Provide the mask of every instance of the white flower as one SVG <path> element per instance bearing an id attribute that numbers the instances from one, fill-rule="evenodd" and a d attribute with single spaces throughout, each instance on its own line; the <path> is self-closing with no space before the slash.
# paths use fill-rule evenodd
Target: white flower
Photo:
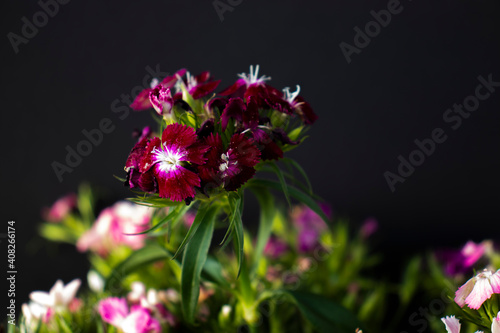
<path id="1" fill-rule="evenodd" d="M 22 304 L 22 312 L 24 317 L 25 323 L 30 329 L 35 329 L 38 325 L 39 321 L 45 318 L 48 312 L 48 308 L 39 304 L 32 302 L 28 304 Z"/>
<path id="2" fill-rule="evenodd" d="M 87 275 L 87 279 L 90 289 L 96 293 L 100 293 L 103 292 L 104 288 L 104 279 L 96 272 L 92 270 L 90 270 Z"/>
<path id="3" fill-rule="evenodd" d="M 447 332 L 450 333 L 460 333 L 461 325 L 458 319 L 455 318 L 455 316 L 449 316 L 441 318 L 442 322 L 445 324 Z M 477 331 L 474 333 L 484 333 L 481 331 Z M 495 333 L 497 332 L 492 332 Z"/>
<path id="4" fill-rule="evenodd" d="M 79 287 L 80 287 L 81 283 L 80 279 L 75 279 L 65 286 L 61 280 L 57 280 L 57 281 L 48 293 L 40 291 L 35 291 L 30 294 L 30 299 L 35 302 L 43 306 L 54 309 L 56 311 L 67 309 L 68 305 L 75 297 Z"/>

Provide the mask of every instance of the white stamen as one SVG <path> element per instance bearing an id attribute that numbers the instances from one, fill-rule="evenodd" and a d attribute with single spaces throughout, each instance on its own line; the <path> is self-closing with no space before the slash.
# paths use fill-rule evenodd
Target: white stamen
<path id="1" fill-rule="evenodd" d="M 151 80 L 150 87 L 152 89 L 154 89 L 160 82 L 158 78 L 154 78 Z"/>
<path id="2" fill-rule="evenodd" d="M 298 85 L 296 85 L 296 91 L 292 93 L 291 94 L 290 89 L 289 87 L 285 87 L 283 90 L 284 94 L 285 94 L 285 99 L 290 103 L 292 103 L 295 98 L 299 95 L 300 91 L 300 86 Z"/>
<path id="3" fill-rule="evenodd" d="M 257 65 L 256 65 L 255 69 L 255 73 L 254 70 L 253 65 L 250 65 L 250 73 L 248 74 L 244 73 L 238 74 L 238 77 L 244 79 L 247 84 L 247 85 L 257 83 L 259 84 L 265 81 L 271 80 L 271 77 L 263 75 L 262 77 L 258 78 L 259 67 L 261 66 Z"/>
<path id="4" fill-rule="evenodd" d="M 167 148 L 159 149 L 155 147 L 152 152 L 156 156 L 156 160 L 159 164 L 161 171 L 168 172 L 175 170 L 180 166 L 180 158 L 184 157 L 178 150 L 176 151 L 172 150 L 172 151 Z"/>

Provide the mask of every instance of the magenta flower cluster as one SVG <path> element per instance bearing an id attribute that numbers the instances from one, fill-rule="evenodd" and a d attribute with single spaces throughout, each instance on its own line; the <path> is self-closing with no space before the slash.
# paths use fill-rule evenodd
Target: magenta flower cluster
<path id="1" fill-rule="evenodd" d="M 240 74 L 238 79 L 234 84 L 220 92 L 218 98 L 214 92 L 220 82 L 212 79 L 208 71 L 195 76 L 183 69 L 159 82 L 155 80 L 150 88 L 144 90 L 136 98 L 130 107 L 138 111 L 154 108 L 165 122 L 166 126 L 160 136 L 156 137 L 148 127 L 144 129 L 126 162 L 125 169 L 127 173 L 126 186 L 149 193 L 158 193 L 160 198 L 167 198 L 173 201 L 183 201 L 190 202 L 199 193 L 206 195 L 218 190 L 235 191 L 254 176 L 256 165 L 262 160 L 277 160 L 283 157 L 283 148 L 288 145 L 297 145 L 299 141 L 288 136 L 294 129 L 314 123 L 317 118 L 310 105 L 299 95 L 300 87 L 292 94 L 287 87 L 282 92 L 266 83 L 271 78 L 264 76 L 258 77 L 259 67 L 250 66 L 250 74 Z M 182 121 L 187 117 L 191 117 L 191 122 Z"/>

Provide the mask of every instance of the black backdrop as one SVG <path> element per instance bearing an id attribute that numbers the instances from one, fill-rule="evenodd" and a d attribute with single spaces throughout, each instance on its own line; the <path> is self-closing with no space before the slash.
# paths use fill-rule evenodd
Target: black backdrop
<path id="1" fill-rule="evenodd" d="M 132 113 L 120 120 L 121 113 L 113 113 L 112 102 L 142 83 L 147 66 L 171 73 L 184 66 L 194 74 L 207 69 L 226 86 L 234 81 L 236 73 L 247 72 L 250 64 L 260 64 L 262 74 L 270 75 L 275 87 L 300 85 L 304 96 L 312 105 L 320 117 L 303 146 L 290 153 L 308 172 L 316 192 L 332 204 L 336 214 L 349 217 L 356 223 L 369 216 L 375 216 L 381 223 L 381 248 L 394 263 L 395 256 L 431 246 L 458 245 L 469 239 L 497 238 L 500 134 L 498 130 L 500 91 L 493 92 L 455 131 L 442 119 L 446 110 L 474 94 L 480 75 L 500 81 L 499 15 L 500 2 L 491 0 L 459 1 L 402 0 L 398 7 L 396 1 L 216 1 L 220 8 L 216 10 L 212 1 L 66 1 L 44 25 L 41 5 L 34 1 L 2 1 L 2 148 L 2 215 L 0 233 L 6 232 L 8 219 L 15 219 L 17 228 L 18 307 L 33 289 L 47 290 L 59 276 L 66 281 L 87 271 L 85 258 L 69 246 L 56 248 L 38 243 L 35 238 L 40 209 L 86 180 L 104 189 L 109 202 L 129 194 L 111 175 L 121 174 L 124 161 L 133 143 L 130 132 L 152 122 L 149 113 Z M 413 140 L 429 138 L 435 128 L 443 128 L 448 138 L 402 183 L 392 193 L 384 176 L 385 171 L 397 172 L 399 154 L 406 158 L 417 148 Z M 84 137 L 81 131 L 95 129 L 103 118 L 109 118 L 116 128 L 60 182 L 52 169 L 53 160 L 64 163 L 67 145 L 74 148 Z M 369 26 L 372 37 L 351 54 L 349 64 L 340 47 L 341 42 L 355 46 L 355 26 L 363 30 L 374 19 L 370 11 L 378 12 L 389 7 L 394 13 L 386 27 Z M 36 35 L 22 40 L 24 18 L 33 23 L 34 16 L 42 25 Z"/>

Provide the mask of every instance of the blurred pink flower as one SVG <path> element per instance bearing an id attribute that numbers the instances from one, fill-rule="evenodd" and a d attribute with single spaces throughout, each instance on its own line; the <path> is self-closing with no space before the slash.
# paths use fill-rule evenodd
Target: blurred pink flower
<path id="1" fill-rule="evenodd" d="M 303 205 L 294 207 L 291 216 L 294 224 L 298 230 L 298 251 L 303 253 L 313 251 L 319 243 L 320 234 L 327 229 L 327 226 L 320 216 L 308 207 Z M 331 219 L 331 207 L 325 204 L 321 204 L 321 208 L 326 215 Z"/>
<path id="2" fill-rule="evenodd" d="M 82 252 L 89 250 L 93 251 L 102 256 L 106 256 L 113 247 L 120 245 L 124 245 L 136 250 L 144 246 L 144 242 L 147 236 L 145 235 L 132 235 L 148 229 L 148 225 L 151 219 L 152 209 L 150 208 L 134 204 L 129 202 L 121 201 L 112 206 L 105 209 L 101 212 L 91 229 L 82 235 L 77 243 L 78 250 Z"/>
<path id="3" fill-rule="evenodd" d="M 192 212 L 187 212 L 183 217 L 184 226 L 189 229 L 193 223 L 196 216 L 196 214 Z"/>
<path id="4" fill-rule="evenodd" d="M 436 258 L 444 264 L 444 270 L 447 275 L 452 276 L 469 272 L 473 266 L 485 253 L 488 248 L 491 247 L 491 241 L 485 241 L 476 244 L 472 241 L 468 241 L 462 249 L 458 250 L 443 250 L 436 252 Z"/>
<path id="5" fill-rule="evenodd" d="M 77 201 L 77 197 L 75 193 L 70 193 L 60 198 L 49 208 L 47 207 L 43 209 L 42 214 L 43 218 L 48 221 L 55 223 L 60 222 L 70 213 L 72 209 L 76 207 Z"/>
<path id="6" fill-rule="evenodd" d="M 135 305 L 139 305 L 143 308 L 148 309 L 154 317 L 163 323 L 166 322 L 171 326 L 176 326 L 177 320 L 175 316 L 169 312 L 165 306 L 161 301 L 160 292 L 154 289 L 150 289 L 146 291 L 146 287 L 142 282 L 136 281 L 131 284 L 131 291 L 128 293 L 127 298 L 130 303 Z"/>
<path id="7" fill-rule="evenodd" d="M 266 245 L 264 249 L 264 254 L 269 257 L 273 259 L 277 259 L 287 252 L 288 248 L 287 244 L 283 241 L 277 238 L 278 237 L 271 236 Z"/>
<path id="8" fill-rule="evenodd" d="M 367 218 L 363 223 L 360 232 L 362 238 L 365 239 L 369 238 L 372 234 L 376 232 L 379 226 L 378 221 L 374 218 Z"/>
<path id="9" fill-rule="evenodd" d="M 456 291 L 455 301 L 461 308 L 466 304 L 472 309 L 478 310 L 485 301 L 490 298 L 493 294 L 500 293 L 500 270 L 494 273 L 486 269 L 470 279 Z"/>
<path id="10" fill-rule="evenodd" d="M 161 327 L 159 322 L 151 316 L 149 310 L 140 306 L 133 306 L 130 310 L 125 299 L 124 298 L 110 297 L 100 301 L 98 306 L 99 312 L 103 320 L 104 321 L 120 329 L 125 333 L 157 333 L 161 332 Z"/>

